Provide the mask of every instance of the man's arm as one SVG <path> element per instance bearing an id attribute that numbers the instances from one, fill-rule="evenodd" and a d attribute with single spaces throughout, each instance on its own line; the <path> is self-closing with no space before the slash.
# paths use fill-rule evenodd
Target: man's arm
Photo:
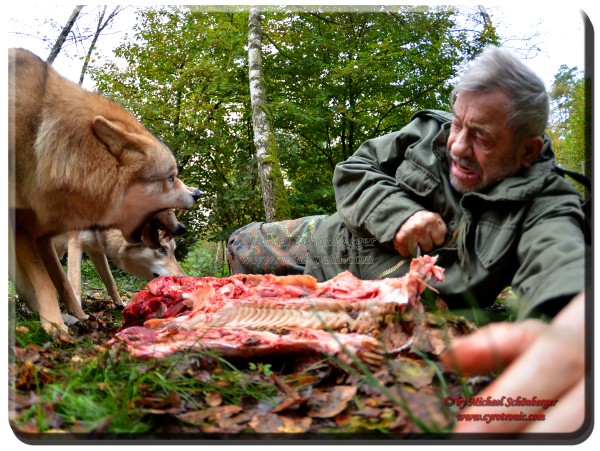
<path id="1" fill-rule="evenodd" d="M 375 237 L 380 243 L 393 243 L 400 226 L 416 213 L 426 209 L 419 197 L 425 197 L 439 186 L 439 179 L 409 158 L 410 152 L 429 153 L 424 159 L 432 162 L 436 159 L 431 152 L 432 142 L 440 130 L 440 121 L 431 117 L 418 117 L 400 131 L 367 141 L 349 158 L 336 166 L 333 180 L 338 212 L 348 228 L 355 235 L 361 237 Z M 406 244 L 397 249 L 405 254 L 414 251 L 414 243 Z M 398 178 L 410 183 L 411 192 L 401 186 L 398 182 Z M 431 241 L 440 241 L 436 238 Z"/>
<path id="2" fill-rule="evenodd" d="M 577 293 L 583 290 L 585 286 L 586 254 L 587 250 L 583 233 L 584 216 L 580 206 L 580 199 L 576 191 L 572 189 L 572 194 L 568 194 L 571 187 L 563 178 L 553 177 L 543 194 L 533 200 L 521 233 L 517 250 L 519 268 L 513 279 L 512 286 L 523 298 L 518 315 L 521 319 L 530 316 L 536 316 L 543 313 L 553 316 Z"/>

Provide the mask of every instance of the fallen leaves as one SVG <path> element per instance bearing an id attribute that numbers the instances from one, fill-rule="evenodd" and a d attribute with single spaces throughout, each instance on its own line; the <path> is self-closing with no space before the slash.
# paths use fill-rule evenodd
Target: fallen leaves
<path id="1" fill-rule="evenodd" d="M 434 368 L 425 361 L 401 356 L 389 363 L 391 371 L 399 383 L 409 384 L 416 389 L 419 389 L 427 386 L 432 383 L 435 373 Z"/>
<path id="2" fill-rule="evenodd" d="M 44 348 L 31 344 L 24 348 L 13 347 L 14 360 L 23 364 L 13 366 L 14 374 L 14 382 L 16 390 L 28 391 L 33 389 L 38 386 L 46 383 L 52 379 L 51 373 L 42 365 L 38 365 L 44 352 Z"/>
<path id="3" fill-rule="evenodd" d="M 333 417 L 345 410 L 348 404 L 357 393 L 357 386 L 348 386 L 338 385 L 340 386 L 335 386 L 330 390 L 320 389 L 316 389 L 313 393 L 308 403 L 309 409 L 308 415 L 312 417 L 321 418 L 328 418 Z"/>
<path id="4" fill-rule="evenodd" d="M 257 415 L 253 417 L 249 423 L 249 426 L 257 433 L 271 433 L 284 434 L 293 433 L 295 434 L 308 432 L 312 423 L 312 419 L 309 417 L 297 417 L 293 415 L 283 415 L 272 413 L 266 413 L 268 414 Z"/>
<path id="5" fill-rule="evenodd" d="M 214 393 L 208 393 L 205 398 L 207 404 L 211 407 L 216 407 L 222 404 L 222 398 L 220 394 L 216 393 L 212 392 Z"/>

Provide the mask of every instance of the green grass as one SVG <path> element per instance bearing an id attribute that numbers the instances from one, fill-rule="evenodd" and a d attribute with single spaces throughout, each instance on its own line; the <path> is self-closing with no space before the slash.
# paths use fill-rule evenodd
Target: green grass
<path id="1" fill-rule="evenodd" d="M 34 419 L 41 433 L 53 430 L 51 421 L 40 406 L 53 405 L 51 418 L 56 418 L 63 429 L 90 432 L 102 425 L 105 432 L 116 433 L 141 434 L 151 432 L 157 428 L 153 406 L 184 403 L 186 411 L 206 408 L 205 398 L 209 394 L 220 394 L 224 404 L 237 405 L 256 402 L 273 396 L 278 392 L 268 379 L 247 378 L 242 371 L 213 355 L 201 353 L 189 353 L 158 360 L 140 360 L 132 357 L 124 350 L 101 350 L 90 356 L 89 351 L 94 347 L 90 342 L 76 340 L 74 344 L 55 345 L 56 356 L 42 366 L 36 363 L 34 373 L 49 375 L 50 379 L 34 377 L 31 389 L 39 396 L 39 402 L 21 413 L 14 425 L 18 428 Z M 199 361 L 212 361 L 211 371 L 195 368 Z M 18 344 L 35 344 L 32 332 L 23 341 L 17 332 Z M 70 360 L 64 358 L 65 354 L 71 356 Z M 44 346 L 44 340 L 37 345 Z M 45 337 L 42 332 L 37 337 Z"/>
<path id="2" fill-rule="evenodd" d="M 103 347 L 109 335 L 85 335 L 65 340 L 55 339 L 42 328 L 38 316 L 15 299 L 14 288 L 10 286 L 9 301 L 11 305 L 11 344 L 22 352 L 33 352 L 43 357 L 33 361 L 19 361 L 12 352 L 10 360 L 17 375 L 12 378 L 10 390 L 17 396 L 32 392 L 39 398 L 36 403 L 25 409 L 21 409 L 11 423 L 17 430 L 44 432 L 59 431 L 91 432 L 98 429 L 108 433 L 144 434 L 157 430 L 160 426 L 155 407 L 179 401 L 185 411 L 206 408 L 205 398 L 209 394 L 221 396 L 223 404 L 238 405 L 245 403 L 249 405 L 277 395 L 277 390 L 267 376 L 271 374 L 269 366 L 261 363 L 254 368 L 261 368 L 250 377 L 230 363 L 209 352 L 195 352 L 154 360 L 142 360 L 132 357 L 123 349 L 117 347 L 109 349 Z M 92 265 L 82 264 L 83 298 L 107 295 Z M 118 286 L 138 291 L 145 283 L 114 270 Z M 116 332 L 123 316 L 115 309 L 108 318 L 114 322 L 106 326 Z M 94 307 L 96 300 L 83 301 Z"/>

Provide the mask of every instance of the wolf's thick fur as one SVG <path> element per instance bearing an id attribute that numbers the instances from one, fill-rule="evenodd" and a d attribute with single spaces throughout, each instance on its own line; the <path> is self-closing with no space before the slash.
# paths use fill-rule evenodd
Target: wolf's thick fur
<path id="1" fill-rule="evenodd" d="M 69 313 L 83 320 L 87 317 L 76 300 L 52 244 L 53 236 L 75 230 L 118 228 L 128 242 L 139 242 L 152 220 L 163 222 L 164 211 L 176 208 L 190 209 L 199 195 L 198 190 L 189 190 L 177 177 L 177 166 L 173 154 L 126 110 L 113 101 L 85 90 L 64 78 L 30 51 L 12 48 L 9 52 L 9 192 L 11 276 L 18 292 L 20 285 L 28 284 L 33 287 L 35 298 L 30 300 L 31 307 L 39 312 L 44 327 L 50 331 L 57 327 L 66 332 L 56 297 L 55 288 Z"/>

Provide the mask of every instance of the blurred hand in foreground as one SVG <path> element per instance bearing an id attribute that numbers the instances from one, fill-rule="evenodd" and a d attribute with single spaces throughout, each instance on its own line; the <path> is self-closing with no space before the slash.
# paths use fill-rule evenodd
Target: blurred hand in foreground
<path id="1" fill-rule="evenodd" d="M 498 400 L 507 397 L 501 406 L 470 406 L 456 412 L 465 415 L 480 414 L 489 421 L 458 419 L 452 432 L 467 433 L 573 432 L 582 426 L 585 414 L 584 396 L 585 348 L 585 298 L 583 292 L 577 295 L 548 325 L 536 319 L 515 323 L 502 322 L 488 325 L 475 333 L 455 340 L 448 351 L 441 356 L 442 363 L 466 375 L 484 374 L 494 370 L 506 368 L 488 387 L 475 395 L 479 398 Z M 541 405 L 534 407 L 513 405 L 508 407 L 509 398 L 517 399 L 522 398 L 545 400 L 557 400 L 555 404 L 544 409 Z M 545 420 L 529 421 L 491 419 L 489 414 L 523 414 L 527 415 L 543 413 Z"/>

